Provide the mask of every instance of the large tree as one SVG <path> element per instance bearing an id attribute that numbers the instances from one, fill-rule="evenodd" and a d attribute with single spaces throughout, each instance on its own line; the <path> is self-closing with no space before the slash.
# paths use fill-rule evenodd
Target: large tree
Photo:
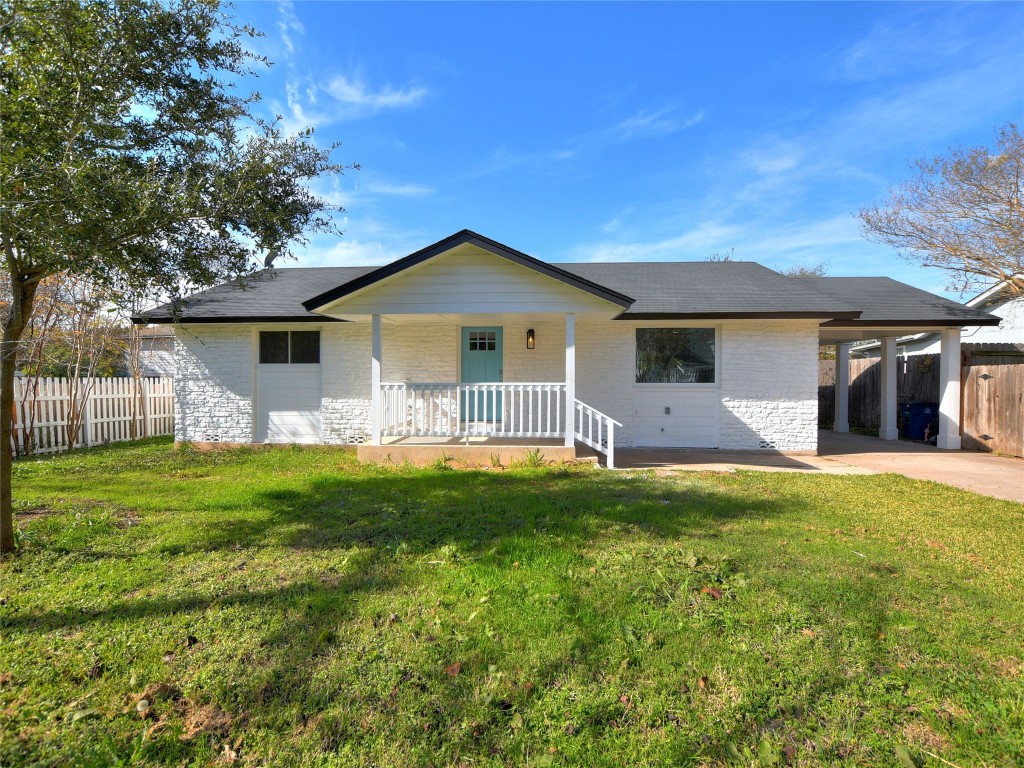
<path id="1" fill-rule="evenodd" d="M 154 291 L 175 300 L 188 290 L 252 272 L 266 254 L 279 254 L 314 231 L 334 231 L 331 206 L 306 188 L 310 179 L 344 170 L 329 159 L 332 148 L 318 149 L 309 133 L 284 137 L 274 123 L 257 119 L 253 106 L 258 96 L 236 93 L 236 82 L 268 62 L 246 50 L 246 41 L 258 33 L 233 21 L 216 0 L 6 0 L 0 6 L 0 248 L 12 295 L 3 325 L 0 390 L 0 553 L 14 548 L 10 476 L 13 385 L 18 346 L 30 317 L 39 281 L 59 271 L 79 275 L 113 291 Z"/>
<path id="2" fill-rule="evenodd" d="M 863 233 L 868 239 L 893 246 L 906 258 L 926 266 L 941 268 L 949 273 L 951 286 L 960 290 L 1003 281 L 1019 294 L 1024 292 L 1024 139 L 1015 123 L 1008 123 L 996 132 L 994 147 L 953 147 L 946 156 L 912 161 L 913 176 L 892 190 L 889 201 L 862 209 L 859 213 Z"/>

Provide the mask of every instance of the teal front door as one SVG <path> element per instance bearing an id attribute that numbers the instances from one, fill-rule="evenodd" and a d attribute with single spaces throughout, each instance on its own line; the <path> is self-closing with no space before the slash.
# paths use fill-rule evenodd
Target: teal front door
<path id="1" fill-rule="evenodd" d="M 462 329 L 461 373 L 461 383 L 498 382 L 502 381 L 503 368 L 502 327 L 472 327 Z M 461 417 L 467 421 L 493 421 L 496 413 L 501 421 L 502 405 L 501 393 L 488 392 L 480 393 L 469 392 L 463 400 Z"/>

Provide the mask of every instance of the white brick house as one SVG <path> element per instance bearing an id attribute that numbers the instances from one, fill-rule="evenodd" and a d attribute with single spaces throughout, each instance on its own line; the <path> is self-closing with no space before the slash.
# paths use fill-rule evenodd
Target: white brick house
<path id="1" fill-rule="evenodd" d="M 817 446 L 817 346 L 887 335 L 895 328 L 939 329 L 951 340 L 961 326 L 999 322 L 987 315 L 889 280 L 881 296 L 858 296 L 857 278 L 791 279 L 750 262 L 683 262 L 608 264 L 548 264 L 466 230 L 381 268 L 268 269 L 241 288 L 231 283 L 196 295 L 175 315 L 163 306 L 135 320 L 175 326 L 176 440 L 197 443 L 299 442 L 383 446 L 395 460 L 408 446 L 528 445 L 591 445 L 613 464 L 615 448 L 638 446 L 813 452 Z M 366 457 L 385 455 L 368 446 Z"/>

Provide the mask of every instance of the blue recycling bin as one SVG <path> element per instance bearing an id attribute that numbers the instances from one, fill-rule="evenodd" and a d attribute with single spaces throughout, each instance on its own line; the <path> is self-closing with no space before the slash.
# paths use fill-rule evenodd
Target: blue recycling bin
<path id="1" fill-rule="evenodd" d="M 938 403 L 921 401 L 912 401 L 901 404 L 902 428 L 902 438 L 912 440 L 924 440 L 924 434 L 927 427 L 938 414 Z"/>

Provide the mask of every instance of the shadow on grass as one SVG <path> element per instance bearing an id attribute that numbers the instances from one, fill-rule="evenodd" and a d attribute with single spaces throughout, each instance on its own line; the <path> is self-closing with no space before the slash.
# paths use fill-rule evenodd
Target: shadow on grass
<path id="1" fill-rule="evenodd" d="M 258 511 L 241 516 L 231 515 L 236 503 L 213 509 L 200 529 L 189 529 L 186 534 L 161 546 L 161 552 L 172 555 L 254 546 L 281 546 L 312 550 L 337 548 L 402 546 L 405 551 L 420 553 L 453 544 L 467 551 L 479 551 L 509 537 L 549 536 L 567 542 L 583 542 L 615 525 L 628 526 L 658 537 L 671 538 L 695 535 L 713 536 L 718 526 L 734 519 L 798 512 L 806 503 L 797 497 L 775 498 L 757 491 L 672 485 L 620 473 L 557 471 L 502 474 L 482 471 L 438 472 L 380 472 L 316 477 L 296 487 L 254 491 L 244 504 Z"/>
<path id="2" fill-rule="evenodd" d="M 616 612 L 630 603 L 631 579 L 608 580 L 598 605 L 592 593 L 566 593 L 556 607 L 516 605 L 517 621 L 534 610 L 556 614 L 561 623 L 558 648 L 552 646 L 532 669 L 511 672 L 507 683 L 495 684 L 491 666 L 507 667 L 506 648 L 473 626 L 445 634 L 432 628 L 429 616 L 402 615 L 399 626 L 355 612 L 359 600 L 408 592 L 411 557 L 451 546 L 467 557 L 486 559 L 495 549 L 543 558 L 554 550 L 580 552 L 597 537 L 621 535 L 684 543 L 716 537 L 735 520 L 801 513 L 808 502 L 755 487 L 725 488 L 699 483 L 668 483 L 616 473 L 563 471 L 485 472 L 388 471 L 362 468 L 349 472 L 283 479 L 277 487 L 257 486 L 234 500 L 207 504 L 199 514 L 202 524 L 183 524 L 181 531 L 165 532 L 155 550 L 163 558 L 266 547 L 291 549 L 287 557 L 334 549 L 359 557 L 342 575 L 262 589 L 238 589 L 213 597 L 203 584 L 185 597 L 116 599 L 101 609 L 67 607 L 42 613 L 19 612 L 4 619 L 3 632 L 53 632 L 105 622 L 125 622 L 125 631 L 133 631 L 132 622 L 179 614 L 196 617 L 239 608 L 276 625 L 251 630 L 259 637 L 259 664 L 240 666 L 233 681 L 213 683 L 203 691 L 210 701 L 281 737 L 302 739 L 327 753 L 355 743 L 372 745 L 381 732 L 400 744 L 404 760 L 448 763 L 463 755 L 496 756 L 519 763 L 536 740 L 521 723 L 545 720 L 557 706 L 539 702 L 545 692 L 525 686 L 554 686 L 569 675 L 596 680 L 608 675 L 609 653 L 643 654 L 644 650 L 622 651 Z M 600 739 L 622 728 L 636 728 L 640 738 L 664 712 L 642 719 L 611 687 L 606 695 L 591 698 L 579 714 L 580 739 Z M 707 751 L 696 730 L 678 734 L 675 748 L 680 758 Z M 166 748 L 182 755 L 185 748 L 169 736 L 156 740 L 151 750 Z M 403 633 L 402 645 L 388 646 L 387 633 Z M 445 671 L 455 661 L 464 665 L 458 674 Z M 352 632 L 333 647 L 335 632 Z"/>

